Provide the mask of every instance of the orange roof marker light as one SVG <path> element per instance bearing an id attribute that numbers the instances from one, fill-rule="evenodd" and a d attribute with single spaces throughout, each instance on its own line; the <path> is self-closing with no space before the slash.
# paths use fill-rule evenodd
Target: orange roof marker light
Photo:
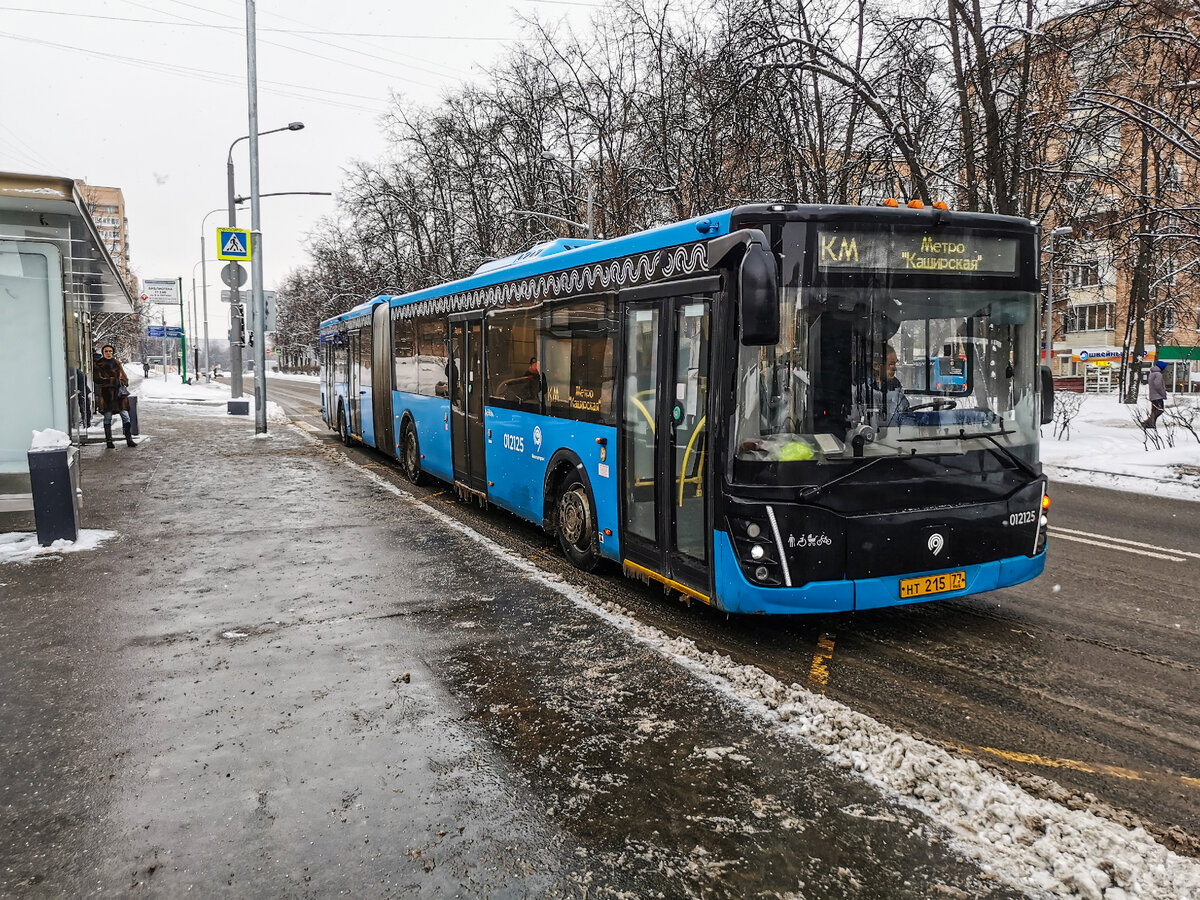
<path id="1" fill-rule="evenodd" d="M 894 198 L 888 198 L 883 200 L 881 205 L 885 207 L 894 208 L 898 208 L 900 203 Z"/>
<path id="2" fill-rule="evenodd" d="M 924 205 L 922 201 L 918 199 L 913 199 L 908 202 L 907 207 L 915 209 L 924 209 Z"/>
<path id="3" fill-rule="evenodd" d="M 949 211 L 949 205 L 943 201 L 936 201 L 932 204 L 934 209 Z"/>

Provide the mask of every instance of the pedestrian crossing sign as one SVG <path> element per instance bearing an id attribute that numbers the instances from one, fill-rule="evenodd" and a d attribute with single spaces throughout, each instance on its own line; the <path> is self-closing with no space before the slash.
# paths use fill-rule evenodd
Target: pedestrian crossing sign
<path id="1" fill-rule="evenodd" d="M 217 258 L 222 260 L 251 261 L 251 251 L 250 232 L 246 230 L 233 228 L 218 228 L 217 233 Z"/>

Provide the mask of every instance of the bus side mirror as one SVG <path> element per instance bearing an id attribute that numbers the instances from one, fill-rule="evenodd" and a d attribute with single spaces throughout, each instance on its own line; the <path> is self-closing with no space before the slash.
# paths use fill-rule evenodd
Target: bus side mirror
<path id="1" fill-rule="evenodd" d="M 1050 424 L 1054 419 L 1054 386 L 1052 373 L 1048 366 L 1043 365 L 1039 367 L 1041 382 L 1042 405 L 1041 424 Z"/>
<path id="2" fill-rule="evenodd" d="M 747 244 L 746 250 L 740 265 L 738 278 L 741 322 L 741 344 L 748 346 L 771 346 L 778 343 L 780 336 L 780 306 L 774 257 L 764 245 L 754 240 Z"/>

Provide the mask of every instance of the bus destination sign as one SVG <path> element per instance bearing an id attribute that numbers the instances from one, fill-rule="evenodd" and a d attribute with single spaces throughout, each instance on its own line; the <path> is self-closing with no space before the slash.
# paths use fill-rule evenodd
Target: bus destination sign
<path id="1" fill-rule="evenodd" d="M 818 231 L 818 265 L 821 269 L 845 271 L 862 270 L 908 273 L 1014 275 L 1018 274 L 1019 242 L 1017 238 L 991 237 L 969 234 L 946 234 L 900 233 L 881 231 L 840 231 Z"/>

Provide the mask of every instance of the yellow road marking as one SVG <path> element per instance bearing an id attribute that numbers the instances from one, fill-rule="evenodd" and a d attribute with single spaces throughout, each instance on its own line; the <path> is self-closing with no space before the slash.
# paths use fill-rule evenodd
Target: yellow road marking
<path id="1" fill-rule="evenodd" d="M 1094 774 L 1129 780 L 1148 780 L 1158 782 L 1173 782 L 1177 779 L 1190 787 L 1200 789 L 1200 777 L 1176 776 L 1152 772 L 1140 772 L 1131 769 L 1099 763 L 1092 763 L 1062 758 L 1052 758 L 1032 753 L 1005 750 L 989 747 L 971 747 L 947 742 L 946 746 L 968 754 L 973 754 L 977 751 L 989 754 L 1004 760 L 1044 767 L 1069 769 L 1089 774 Z"/>
<path id="2" fill-rule="evenodd" d="M 1025 763 L 1052 768 L 1065 768 L 1091 774 L 1099 774 L 1129 780 L 1143 780 L 1142 774 L 1130 769 L 1098 763 L 1089 763 L 1075 760 L 1050 758 L 1036 754 L 1014 751 L 1009 751 L 988 747 L 979 747 L 982 751 L 1008 761 Z"/>
<path id="3" fill-rule="evenodd" d="M 823 687 L 827 685 L 829 676 L 828 663 L 833 657 L 835 634 L 823 633 L 817 641 L 818 650 L 814 655 L 809 674 L 809 680 L 819 684 Z"/>

